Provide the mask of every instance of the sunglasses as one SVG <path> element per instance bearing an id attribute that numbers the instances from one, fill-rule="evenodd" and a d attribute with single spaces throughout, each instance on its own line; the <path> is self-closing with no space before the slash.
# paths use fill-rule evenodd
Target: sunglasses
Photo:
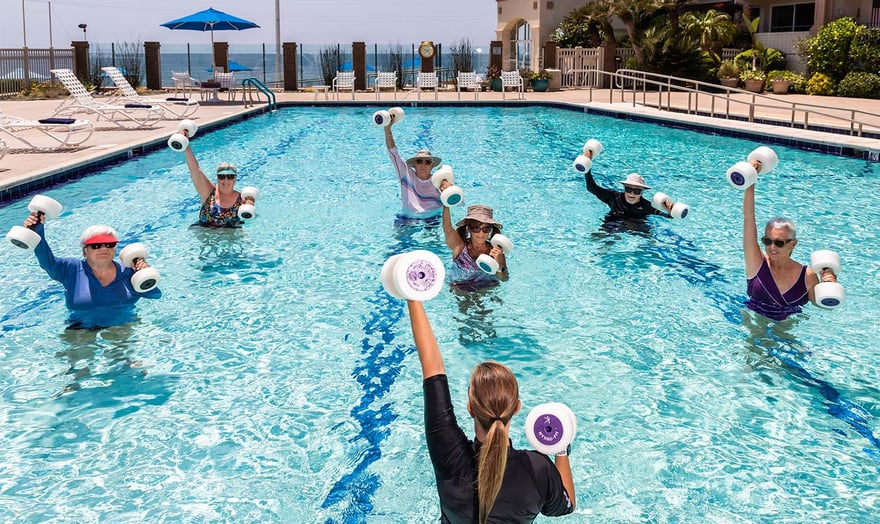
<path id="1" fill-rule="evenodd" d="M 762 237 L 761 241 L 765 246 L 774 245 L 778 248 L 782 248 L 787 244 L 795 240 L 796 239 L 792 239 L 780 240 L 781 239 L 774 240 L 767 237 Z"/>
<path id="2" fill-rule="evenodd" d="M 636 195 L 640 195 L 644 192 L 643 191 L 642 189 L 629 187 L 625 187 L 623 192 Z"/>
<path id="3" fill-rule="evenodd" d="M 118 243 L 116 242 L 108 242 L 104 243 L 87 244 L 87 247 L 93 250 L 97 250 L 101 248 L 115 249 Z"/>
<path id="4" fill-rule="evenodd" d="M 229 179 L 233 179 L 238 175 L 234 174 L 217 174 L 217 178 L 218 180 Z"/>
<path id="5" fill-rule="evenodd" d="M 417 159 L 413 162 L 416 164 L 428 164 L 433 165 L 433 160 L 429 159 Z"/>
<path id="6" fill-rule="evenodd" d="M 484 233 L 488 233 L 492 231 L 494 227 L 487 225 L 480 226 L 478 225 L 469 225 L 468 230 L 472 233 L 476 233 L 480 232 Z"/>

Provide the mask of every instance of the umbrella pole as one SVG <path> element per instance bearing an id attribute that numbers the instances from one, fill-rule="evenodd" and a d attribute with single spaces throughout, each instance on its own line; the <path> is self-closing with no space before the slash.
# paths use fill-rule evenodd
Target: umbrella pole
<path id="1" fill-rule="evenodd" d="M 212 65 L 212 71 L 215 75 L 216 71 L 216 61 L 214 47 L 213 28 L 213 24 L 210 24 L 211 28 L 211 43 Z"/>

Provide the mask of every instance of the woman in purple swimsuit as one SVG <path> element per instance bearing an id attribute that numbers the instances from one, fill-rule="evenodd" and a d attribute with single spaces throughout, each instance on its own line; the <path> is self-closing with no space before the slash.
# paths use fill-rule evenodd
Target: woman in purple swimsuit
<path id="1" fill-rule="evenodd" d="M 819 278 L 811 268 L 793 260 L 791 256 L 797 243 L 795 225 L 791 220 L 780 218 L 773 218 L 766 223 L 762 240 L 766 253 L 762 253 L 758 240 L 755 212 L 755 183 L 745 190 L 743 202 L 743 244 L 746 273 L 748 281 L 747 288 L 749 298 L 745 304 L 747 308 L 773 320 L 779 321 L 801 311 L 801 306 L 810 301 L 815 303 L 814 288 L 819 282 Z M 836 277 L 832 271 L 825 269 L 822 273 L 822 281 L 837 282 Z"/>
<path id="2" fill-rule="evenodd" d="M 242 198 L 241 194 L 233 188 L 238 174 L 234 165 L 225 162 L 218 165 L 216 174 L 217 178 L 216 184 L 210 181 L 200 167 L 191 147 L 187 147 L 184 151 L 187 165 L 190 172 L 192 182 L 200 198 L 201 206 L 197 225 L 208 227 L 239 227 L 243 222 L 238 216 L 239 207 L 245 203 L 254 204 L 254 198 Z"/>
<path id="3" fill-rule="evenodd" d="M 444 207 L 442 213 L 442 224 L 447 246 L 453 251 L 453 268 L 449 275 L 453 284 L 463 284 L 467 287 L 486 287 L 508 279 L 506 259 L 501 248 L 488 243 L 490 236 L 500 232 L 503 226 L 493 218 L 493 209 L 484 205 L 469 206 L 465 218 L 457 222 L 454 228 L 451 221 L 450 208 Z M 476 259 L 482 254 L 486 254 L 497 260 L 500 270 L 493 275 L 483 272 L 476 263 Z"/>

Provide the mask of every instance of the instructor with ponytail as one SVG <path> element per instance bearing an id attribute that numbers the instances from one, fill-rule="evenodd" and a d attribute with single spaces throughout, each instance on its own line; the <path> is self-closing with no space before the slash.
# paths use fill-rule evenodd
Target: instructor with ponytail
<path id="1" fill-rule="evenodd" d="M 477 365 L 470 378 L 467 409 L 474 422 L 475 440 L 471 442 L 456 422 L 442 356 L 422 303 L 408 300 L 411 326 L 423 373 L 426 440 L 434 470 L 440 502 L 441 523 L 531 523 L 538 514 L 559 516 L 571 513 L 575 506 L 575 495 L 568 454 L 557 455 L 555 463 L 540 452 L 515 450 L 509 440 L 510 421 L 520 411 L 517 380 L 509 368 L 496 362 L 488 361 Z"/>

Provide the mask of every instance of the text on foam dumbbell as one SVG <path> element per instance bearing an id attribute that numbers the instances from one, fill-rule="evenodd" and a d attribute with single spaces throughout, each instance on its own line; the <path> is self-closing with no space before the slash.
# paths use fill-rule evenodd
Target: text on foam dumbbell
<path id="1" fill-rule="evenodd" d="M 40 236 L 33 229 L 20 226 L 13 226 L 7 234 L 6 239 L 16 247 L 27 250 L 34 250 L 40 241 Z M 30 202 L 27 207 L 29 211 L 45 217 L 45 219 L 51 220 L 56 218 L 60 215 L 62 208 L 61 204 L 55 200 L 44 195 L 35 195 Z"/>
<path id="2" fill-rule="evenodd" d="M 811 262 L 810 266 L 819 278 L 820 282 L 814 287 L 814 295 L 816 304 L 829 309 L 837 307 L 843 304 L 845 296 L 844 289 L 842 285 L 836 282 L 821 282 L 822 272 L 827 269 L 833 272 L 836 277 L 840 271 L 840 257 L 836 252 L 828 250 L 819 250 L 812 253 L 810 258 Z"/>
<path id="3" fill-rule="evenodd" d="M 197 133 L 198 127 L 194 121 L 187 119 L 181 121 L 178 125 L 176 133 L 172 134 L 167 143 L 170 149 L 178 152 L 182 152 L 188 147 L 190 139 Z"/>
<path id="4" fill-rule="evenodd" d="M 486 254 L 482 254 L 477 257 L 476 263 L 483 272 L 490 274 L 495 274 L 501 269 L 496 259 Z M 500 247 L 505 256 L 509 254 L 513 248 L 513 242 L 506 236 L 497 232 L 488 242 L 494 247 Z"/>
<path id="5" fill-rule="evenodd" d="M 445 268 L 438 255 L 426 250 L 418 250 L 395 255 L 386 260 L 380 274 L 380 279 L 384 288 L 388 293 L 396 298 L 418 301 L 425 301 L 434 298 L 443 287 L 445 279 Z"/>
<path id="6" fill-rule="evenodd" d="M 135 271 L 131 278 L 131 282 L 135 290 L 140 293 L 148 292 L 157 286 L 161 279 L 158 271 L 152 267 L 148 267 L 143 269 Z M 125 267 L 130 267 L 134 269 L 137 260 L 141 259 L 146 261 L 148 253 L 144 244 L 140 243 L 134 243 L 127 246 L 120 252 L 119 256 L 122 263 Z"/>
<path id="7" fill-rule="evenodd" d="M 531 410 L 526 419 L 525 430 L 528 441 L 535 450 L 548 455 L 553 455 L 563 452 L 573 441 L 576 435 L 577 423 L 574 413 L 567 405 L 558 402 L 540 404 Z"/>
<path id="8" fill-rule="evenodd" d="M 448 165 L 442 165 L 431 177 L 432 184 L 441 192 L 441 201 L 445 207 L 453 207 L 463 204 L 463 192 L 461 188 L 453 184 L 455 179 L 452 167 Z M 449 183 L 444 188 L 444 182 Z"/>
<path id="9" fill-rule="evenodd" d="M 729 183 L 734 187 L 740 189 L 746 189 L 755 183 L 759 173 L 764 174 L 768 174 L 778 166 L 778 158 L 775 152 L 767 146 L 760 146 L 752 151 L 748 156 L 746 161 L 741 161 L 736 163 L 727 170 L 726 176 Z"/>

